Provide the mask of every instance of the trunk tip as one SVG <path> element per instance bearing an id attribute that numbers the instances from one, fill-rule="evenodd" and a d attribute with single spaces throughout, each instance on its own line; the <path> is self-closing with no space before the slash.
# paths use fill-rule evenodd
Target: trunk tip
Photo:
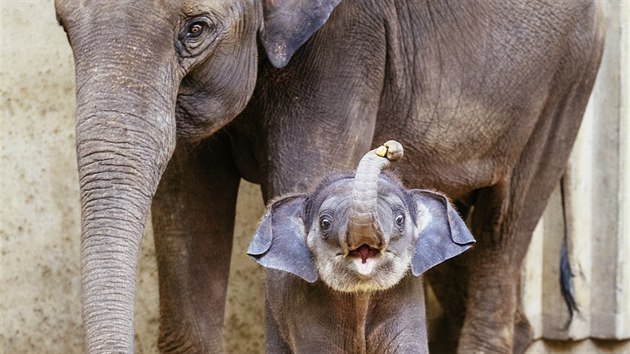
<path id="1" fill-rule="evenodd" d="M 404 151 L 402 145 L 398 142 L 394 140 L 389 140 L 375 150 L 376 155 L 380 157 L 386 157 L 390 161 L 394 162 L 399 160 L 403 157 Z"/>

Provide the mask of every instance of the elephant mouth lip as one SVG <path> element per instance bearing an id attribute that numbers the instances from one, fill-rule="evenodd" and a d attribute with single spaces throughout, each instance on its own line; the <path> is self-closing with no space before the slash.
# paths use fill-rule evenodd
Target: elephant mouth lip
<path id="1" fill-rule="evenodd" d="M 361 258 L 362 263 L 365 264 L 370 257 L 374 257 L 380 254 L 380 250 L 372 247 L 366 244 L 363 244 L 357 248 L 349 251 L 348 256 L 352 257 Z"/>

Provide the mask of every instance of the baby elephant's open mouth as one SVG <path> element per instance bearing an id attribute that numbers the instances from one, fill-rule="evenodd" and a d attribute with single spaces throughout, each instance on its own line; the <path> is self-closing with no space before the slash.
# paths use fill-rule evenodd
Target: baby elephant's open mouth
<path id="1" fill-rule="evenodd" d="M 378 258 L 376 258 L 380 253 L 380 249 L 373 248 L 366 244 L 364 244 L 353 250 L 349 251 L 348 256 L 351 257 L 353 263 L 358 273 L 364 276 L 370 276 L 374 270 Z"/>
<path id="2" fill-rule="evenodd" d="M 364 244 L 359 247 L 355 249 L 350 251 L 348 255 L 351 257 L 355 257 L 359 258 L 360 256 L 362 264 L 364 264 L 367 262 L 368 258 L 377 256 L 380 252 L 380 250 L 373 248 L 366 244 Z"/>

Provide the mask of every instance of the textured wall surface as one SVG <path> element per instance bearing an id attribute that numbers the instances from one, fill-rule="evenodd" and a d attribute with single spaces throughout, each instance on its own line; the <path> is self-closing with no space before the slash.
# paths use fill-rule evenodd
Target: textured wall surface
<path id="1" fill-rule="evenodd" d="M 1 1 L 2 44 L 0 80 L 2 97 L 1 118 L 1 205 L 0 246 L 1 257 L 0 278 L 0 345 L 3 353 L 81 353 L 83 347 L 81 329 L 79 277 L 80 211 L 74 140 L 74 77 L 72 55 L 64 33 L 55 20 L 53 1 Z M 244 183 L 238 201 L 236 235 L 228 294 L 229 302 L 226 315 L 226 345 L 229 353 L 254 353 L 262 351 L 262 271 L 244 255 L 248 241 L 263 210 L 261 198 L 256 186 Z M 136 302 L 136 348 L 138 353 L 155 353 L 158 323 L 157 273 L 150 223 L 145 231 L 138 280 L 138 294 Z M 530 353 L 553 353 L 630 352 L 628 343 L 582 341 L 572 344 L 539 341 L 530 348 Z"/>
<path id="2" fill-rule="evenodd" d="M 2 165 L 2 223 L 0 231 L 2 256 L 0 306 L 2 325 L 1 340 L 5 353 L 32 352 L 45 348 L 58 352 L 68 349 L 75 351 L 81 348 L 79 293 L 79 238 L 80 225 L 77 178 L 74 147 L 74 80 L 72 58 L 63 33 L 57 28 L 51 3 L 2 3 L 2 143 L 1 161 Z"/>

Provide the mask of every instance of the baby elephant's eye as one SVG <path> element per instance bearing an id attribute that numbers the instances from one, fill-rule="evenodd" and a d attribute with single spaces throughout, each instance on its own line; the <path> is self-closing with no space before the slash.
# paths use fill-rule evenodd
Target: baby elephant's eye
<path id="1" fill-rule="evenodd" d="M 398 212 L 396 215 L 395 220 L 397 226 L 401 227 L 404 225 L 405 217 L 403 213 L 402 212 Z"/>
<path id="2" fill-rule="evenodd" d="M 332 225 L 332 220 L 327 216 L 322 216 L 320 219 L 320 229 L 324 232 L 329 231 Z"/>

